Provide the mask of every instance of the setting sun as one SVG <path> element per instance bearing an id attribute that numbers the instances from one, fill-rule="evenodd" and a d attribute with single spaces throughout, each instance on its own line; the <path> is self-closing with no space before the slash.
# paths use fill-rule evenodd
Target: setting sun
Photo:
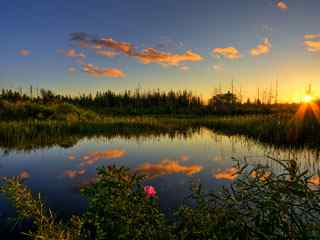
<path id="1" fill-rule="evenodd" d="M 312 100 L 312 96 L 308 95 L 305 95 L 303 99 L 304 102 L 306 103 L 310 103 Z"/>

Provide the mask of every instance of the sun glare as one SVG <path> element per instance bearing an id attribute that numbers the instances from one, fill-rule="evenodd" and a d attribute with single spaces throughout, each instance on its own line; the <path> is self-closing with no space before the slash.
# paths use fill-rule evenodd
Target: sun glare
<path id="1" fill-rule="evenodd" d="M 309 95 L 305 95 L 303 99 L 304 102 L 306 103 L 310 103 L 312 101 L 312 97 Z"/>

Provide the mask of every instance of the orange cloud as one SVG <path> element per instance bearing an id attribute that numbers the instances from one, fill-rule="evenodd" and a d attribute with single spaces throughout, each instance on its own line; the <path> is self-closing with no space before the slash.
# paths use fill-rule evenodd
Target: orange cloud
<path id="1" fill-rule="evenodd" d="M 223 170 L 221 170 L 213 174 L 213 178 L 220 180 L 234 180 L 238 177 L 237 176 L 238 169 L 234 167 L 231 167 L 231 168 Z"/>
<path id="2" fill-rule="evenodd" d="M 82 170 L 68 170 L 64 172 L 64 175 L 70 178 L 73 178 L 78 177 L 84 175 L 86 171 L 85 169 L 80 169 Z"/>
<path id="3" fill-rule="evenodd" d="M 126 42 L 122 42 L 114 40 L 111 38 L 96 38 L 96 37 L 86 33 L 81 32 L 79 33 L 72 33 L 71 36 L 71 41 L 78 43 L 81 48 L 101 49 L 106 48 L 113 50 L 117 52 L 121 52 L 127 55 L 131 55 L 133 51 L 134 48 L 132 44 Z"/>
<path id="4" fill-rule="evenodd" d="M 82 70 L 89 75 L 96 77 L 109 77 L 118 78 L 122 78 L 126 76 L 124 72 L 122 70 L 114 68 L 102 68 L 96 67 L 91 64 L 83 64 L 82 66 Z"/>
<path id="5" fill-rule="evenodd" d="M 239 59 L 240 57 L 240 52 L 234 47 L 227 47 L 225 48 L 217 48 L 213 49 L 213 54 L 219 57 L 224 57 L 230 59 Z"/>
<path id="6" fill-rule="evenodd" d="M 30 55 L 32 53 L 28 50 L 26 49 L 22 49 L 19 51 L 19 55 L 25 57 Z"/>
<path id="7" fill-rule="evenodd" d="M 126 151 L 125 151 L 121 149 L 109 149 L 111 150 L 101 151 L 97 151 L 91 152 L 81 157 L 82 162 L 80 164 L 80 170 L 68 170 L 64 172 L 64 175 L 70 178 L 73 178 L 84 175 L 86 172 L 86 168 L 98 162 L 102 159 L 114 159 L 121 158 L 127 155 Z M 69 155 L 68 159 L 73 160 L 77 158 L 73 155 Z"/>
<path id="8" fill-rule="evenodd" d="M 83 162 L 81 164 L 82 168 L 84 166 L 92 165 L 98 162 L 99 160 L 104 159 L 113 159 L 125 157 L 127 155 L 126 151 L 125 151 L 121 149 L 111 149 L 109 150 L 92 152 L 86 155 L 81 158 Z"/>
<path id="9" fill-rule="evenodd" d="M 134 53 L 134 55 L 133 56 L 140 60 L 142 63 L 147 64 L 154 62 L 158 63 L 162 63 L 170 65 L 178 65 L 179 63 L 189 61 L 194 62 L 203 60 L 203 59 L 199 54 L 195 53 L 194 53 L 190 50 L 182 54 L 173 54 L 165 52 L 158 51 L 157 49 L 151 48 L 147 48 L 140 52 Z"/>
<path id="10" fill-rule="evenodd" d="M 314 53 L 315 52 L 319 52 L 320 50 L 320 41 L 304 41 L 304 46 L 306 47 L 306 51 Z"/>
<path id="11" fill-rule="evenodd" d="M 189 50 L 184 53 L 179 54 L 175 54 L 167 52 L 160 51 L 154 48 L 146 48 L 141 51 L 137 51 L 134 46 L 134 45 L 130 43 L 117 41 L 111 38 L 105 38 L 97 39 L 89 34 L 83 33 L 72 33 L 71 36 L 71 40 L 79 43 L 80 47 L 95 49 L 100 49 L 96 53 L 107 57 L 111 56 L 110 52 L 100 52 L 104 49 L 112 50 L 111 52 L 121 53 L 129 57 L 132 57 L 137 59 L 144 64 L 155 63 L 171 65 L 177 65 L 183 62 L 194 62 L 203 60 L 202 56 Z"/>
<path id="12" fill-rule="evenodd" d="M 307 181 L 311 184 L 314 185 L 320 185 L 320 176 L 314 176 L 312 177 Z"/>
<path id="13" fill-rule="evenodd" d="M 119 54 L 113 51 L 103 50 L 98 50 L 94 52 L 97 54 L 97 55 L 109 58 L 113 58 L 114 57 Z"/>
<path id="14" fill-rule="evenodd" d="M 306 39 L 315 39 L 320 38 L 320 34 L 305 34 L 304 37 Z"/>
<path id="15" fill-rule="evenodd" d="M 30 173 L 28 171 L 24 170 L 20 172 L 18 176 L 22 179 L 25 179 L 30 178 Z"/>
<path id="16" fill-rule="evenodd" d="M 71 49 L 65 50 L 62 49 L 57 51 L 62 52 L 60 53 L 64 54 L 64 56 L 73 58 L 78 57 L 81 59 L 84 59 L 86 57 L 85 54 L 80 52 L 79 54 L 75 49 Z"/>
<path id="17" fill-rule="evenodd" d="M 192 175 L 201 171 L 203 167 L 199 165 L 193 165 L 187 166 L 181 165 L 178 161 L 174 160 L 164 159 L 159 163 L 155 164 L 147 163 L 143 164 L 137 168 L 137 172 L 142 173 L 152 178 L 155 177 L 177 173 L 182 173 L 188 175 Z"/>
<path id="18" fill-rule="evenodd" d="M 283 10 L 288 10 L 288 6 L 285 2 L 281 1 L 278 1 L 275 5 L 278 9 Z"/>
<path id="19" fill-rule="evenodd" d="M 252 48 L 250 52 L 252 56 L 259 56 L 264 54 L 268 54 L 266 53 L 270 52 L 271 46 L 271 42 L 267 37 L 263 42 L 259 44 L 254 48 Z"/>
<path id="20" fill-rule="evenodd" d="M 123 53 L 129 55 L 133 52 L 133 45 L 131 44 L 126 42 L 122 42 L 116 41 L 111 38 L 103 38 L 97 41 L 96 42 L 96 46 L 98 45 L 99 47 L 103 48 L 109 48 Z"/>

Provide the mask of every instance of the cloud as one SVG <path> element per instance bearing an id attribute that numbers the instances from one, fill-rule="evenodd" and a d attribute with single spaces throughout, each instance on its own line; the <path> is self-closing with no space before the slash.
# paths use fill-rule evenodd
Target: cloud
<path id="1" fill-rule="evenodd" d="M 111 150 L 101 151 L 97 151 L 89 153 L 81 157 L 82 163 L 81 162 L 81 167 L 92 165 L 96 163 L 102 159 L 115 159 L 124 157 L 127 155 L 126 151 L 125 151 L 121 149 L 109 149 Z"/>
<path id="2" fill-rule="evenodd" d="M 19 55 L 25 57 L 30 55 L 32 53 L 28 50 L 26 49 L 22 49 L 19 51 Z"/>
<path id="3" fill-rule="evenodd" d="M 315 39 L 320 38 L 320 34 L 305 34 L 304 37 L 306 39 Z"/>
<path id="4" fill-rule="evenodd" d="M 265 38 L 263 42 L 259 44 L 254 48 L 251 49 L 250 52 L 252 56 L 258 56 L 266 54 L 270 52 L 271 46 L 271 41 L 267 38 Z"/>
<path id="5" fill-rule="evenodd" d="M 109 48 L 123 53 L 127 55 L 131 55 L 134 49 L 133 45 L 129 43 L 125 42 L 122 42 L 114 40 L 111 38 L 103 38 L 101 39 L 96 41 L 96 46 L 100 47 L 101 48 Z"/>
<path id="6" fill-rule="evenodd" d="M 18 177 L 22 179 L 27 179 L 31 177 L 29 176 L 31 176 L 29 172 L 25 170 L 23 170 L 19 173 Z"/>
<path id="7" fill-rule="evenodd" d="M 191 62 L 195 62 L 203 60 L 202 56 L 189 50 L 184 53 L 180 54 L 173 54 L 166 52 L 161 52 L 154 48 L 146 48 L 141 51 L 142 52 L 137 52 L 132 55 L 136 58 L 141 62 L 145 64 L 153 63 L 162 63 L 170 65 L 177 65 L 182 62 L 187 62 L 187 61 Z"/>
<path id="8" fill-rule="evenodd" d="M 68 170 L 64 172 L 64 175 L 70 178 L 73 178 L 81 176 L 85 174 L 86 170 L 85 169 L 82 169 L 78 170 Z"/>
<path id="9" fill-rule="evenodd" d="M 79 57 L 81 59 L 85 59 L 85 57 L 86 57 L 84 53 L 78 52 L 74 49 L 70 49 L 66 50 L 61 49 L 57 51 L 61 52 L 64 56 L 68 57 L 73 58 Z"/>
<path id="10" fill-rule="evenodd" d="M 237 48 L 233 47 L 227 47 L 225 48 L 217 48 L 213 49 L 213 54 L 217 56 L 218 57 L 224 57 L 230 59 L 239 59 L 240 57 L 240 53 Z"/>
<path id="11" fill-rule="evenodd" d="M 108 50 L 117 53 L 121 53 L 129 57 L 137 59 L 141 62 L 145 64 L 154 63 L 170 65 L 177 66 L 183 62 L 195 62 L 203 60 L 202 56 L 189 50 L 185 52 L 180 54 L 176 54 L 168 52 L 160 51 L 155 48 L 145 48 L 140 51 L 137 50 L 133 44 L 127 42 L 123 42 L 115 40 L 111 38 L 98 38 L 88 34 L 84 33 L 72 33 L 71 36 L 71 41 L 78 43 L 79 46 L 83 48 L 90 48 L 94 50 L 98 55 L 104 55 L 110 57 L 112 54 L 100 51 L 104 50 Z"/>
<path id="12" fill-rule="evenodd" d="M 76 160 L 76 156 L 74 155 L 69 155 L 68 158 L 70 160 Z"/>
<path id="13" fill-rule="evenodd" d="M 281 1 L 278 1 L 275 5 L 278 9 L 283 10 L 288 10 L 288 6 L 285 2 Z"/>
<path id="14" fill-rule="evenodd" d="M 136 169 L 138 173 L 141 173 L 146 175 L 151 178 L 157 177 L 159 176 L 172 174 L 177 173 L 182 173 L 190 176 L 191 175 L 198 173 L 202 170 L 203 167 L 199 165 L 194 165 L 186 166 L 182 165 L 177 161 L 175 160 L 165 159 L 158 163 L 154 164 L 148 163 L 143 164 Z"/>
<path id="15" fill-rule="evenodd" d="M 308 181 L 309 184 L 316 185 L 320 185 L 320 176 L 312 176 Z"/>
<path id="16" fill-rule="evenodd" d="M 79 47 L 84 48 L 100 49 L 107 48 L 113 50 L 117 52 L 120 52 L 127 55 L 131 55 L 134 49 L 133 45 L 129 43 L 117 41 L 111 38 L 98 38 L 86 33 L 72 33 L 71 36 L 71 41 L 75 42 L 79 44 Z"/>
<path id="17" fill-rule="evenodd" d="M 313 53 L 318 52 L 320 51 L 320 34 L 306 34 L 305 33 L 304 38 L 307 41 L 304 41 L 304 46 L 306 47 L 306 51 Z"/>
<path id="18" fill-rule="evenodd" d="M 306 47 L 306 51 L 314 53 L 315 52 L 319 52 L 320 50 L 320 41 L 304 41 L 304 46 Z"/>
<path id="19" fill-rule="evenodd" d="M 234 167 L 229 168 L 224 170 L 221 170 L 213 174 L 213 178 L 220 180 L 234 180 L 238 177 L 237 176 L 238 169 Z"/>
<path id="20" fill-rule="evenodd" d="M 97 163 L 102 159 L 116 159 L 124 157 L 127 155 L 127 152 L 121 149 L 108 149 L 110 150 L 102 151 L 97 151 L 91 152 L 81 157 L 81 161 L 82 161 L 79 166 L 81 170 L 68 170 L 64 172 L 64 175 L 70 178 L 73 178 L 81 176 L 85 174 L 86 172 L 87 167 L 88 167 Z M 76 160 L 76 156 L 72 155 L 71 155 L 67 158 L 70 160 Z"/>
<path id="21" fill-rule="evenodd" d="M 122 70 L 114 68 L 100 68 L 95 66 L 91 64 L 83 64 L 82 66 L 82 70 L 89 75 L 96 77 L 107 77 L 118 78 L 122 78 L 126 76 L 125 74 Z"/>
<path id="22" fill-rule="evenodd" d="M 113 51 L 105 50 L 98 50 L 94 52 L 97 54 L 97 55 L 109 58 L 112 58 L 118 55 L 118 53 Z"/>

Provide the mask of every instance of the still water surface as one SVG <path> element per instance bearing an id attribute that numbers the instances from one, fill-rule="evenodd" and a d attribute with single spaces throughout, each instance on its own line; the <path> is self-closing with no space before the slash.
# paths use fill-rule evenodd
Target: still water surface
<path id="1" fill-rule="evenodd" d="M 271 156 L 283 159 L 297 158 L 302 166 L 315 174 L 319 166 L 319 157 L 317 152 L 309 150 L 278 150 L 255 142 L 242 137 L 228 136 L 217 134 L 204 128 L 189 135 L 178 135 L 148 136 L 128 138 L 119 136 L 92 138 L 83 138 L 74 145 L 67 147 L 54 146 L 52 147 L 35 149 L 28 151 L 10 149 L 10 152 L 0 148 L 0 176 L 11 176 L 18 175 L 23 171 L 31 176 L 25 182 L 35 192 L 40 192 L 50 208 L 62 215 L 66 216 L 76 213 L 81 213 L 85 207 L 86 203 L 79 193 L 79 186 L 88 183 L 93 177 L 98 166 L 109 165 L 125 166 L 150 176 L 148 183 L 156 187 L 160 200 L 160 205 L 163 211 L 167 212 L 171 209 L 179 206 L 190 193 L 191 182 L 196 180 L 201 182 L 206 189 L 211 190 L 223 185 L 228 185 L 233 177 L 228 170 L 234 163 L 232 157 L 240 159 L 248 158 L 248 162 L 275 164 L 265 156 Z M 8 207 L 8 203 L 5 199 L 0 197 L 0 216 L 4 218 L 12 214 L 12 209 Z"/>

